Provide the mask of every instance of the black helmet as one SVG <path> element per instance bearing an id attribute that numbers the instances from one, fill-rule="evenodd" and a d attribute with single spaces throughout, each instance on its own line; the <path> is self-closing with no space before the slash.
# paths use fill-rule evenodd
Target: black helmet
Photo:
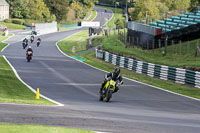
<path id="1" fill-rule="evenodd" d="M 114 69 L 114 74 L 115 72 L 118 76 L 120 72 L 120 67 L 119 69 L 118 67 Z"/>

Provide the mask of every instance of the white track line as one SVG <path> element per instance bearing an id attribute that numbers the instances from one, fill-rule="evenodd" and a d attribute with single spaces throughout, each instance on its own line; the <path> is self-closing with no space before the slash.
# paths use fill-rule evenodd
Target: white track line
<path id="1" fill-rule="evenodd" d="M 30 86 L 23 81 L 19 76 L 17 72 L 10 62 L 9 62 L 5 56 L 3 54 L 3 57 L 10 66 L 12 69 L 17 78 L 26 86 L 34 93 L 36 94 L 36 91 Z M 59 106 L 64 106 L 64 105 L 49 98 L 41 94 L 40 93 L 40 97 L 41 97 L 49 101 L 58 105 Z M 45 104 L 44 106 L 46 106 Z"/>

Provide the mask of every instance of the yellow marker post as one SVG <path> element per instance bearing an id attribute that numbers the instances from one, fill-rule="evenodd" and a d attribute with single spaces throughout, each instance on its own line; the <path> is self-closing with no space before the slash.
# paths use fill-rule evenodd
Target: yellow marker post
<path id="1" fill-rule="evenodd" d="M 37 88 L 36 97 L 36 99 L 40 99 L 39 90 L 39 88 Z"/>

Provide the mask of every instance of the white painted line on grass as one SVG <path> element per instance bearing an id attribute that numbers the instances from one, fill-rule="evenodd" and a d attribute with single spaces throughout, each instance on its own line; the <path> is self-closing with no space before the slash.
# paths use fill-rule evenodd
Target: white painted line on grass
<path id="1" fill-rule="evenodd" d="M 36 94 L 36 90 L 35 90 L 30 86 L 23 81 L 19 76 L 17 72 L 10 62 L 9 62 L 5 56 L 3 54 L 3 58 L 5 59 L 12 69 L 17 78 L 26 86 L 34 93 Z M 58 105 L 59 106 L 64 106 L 64 105 L 49 98 L 41 94 L 40 93 L 40 97 L 41 97 L 45 99 Z"/>

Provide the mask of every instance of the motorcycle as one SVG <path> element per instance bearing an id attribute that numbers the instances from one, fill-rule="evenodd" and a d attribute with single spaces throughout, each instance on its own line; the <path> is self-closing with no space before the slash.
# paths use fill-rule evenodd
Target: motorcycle
<path id="1" fill-rule="evenodd" d="M 100 93 L 100 98 L 99 99 L 100 101 L 104 101 L 109 102 L 112 97 L 112 95 L 115 90 L 116 82 L 115 81 L 110 79 L 108 82 L 107 80 L 107 82 L 103 88 L 102 93 Z"/>
<path id="2" fill-rule="evenodd" d="M 27 62 L 31 62 L 30 61 L 32 58 L 32 51 L 28 51 L 27 54 Z"/>
<path id="3" fill-rule="evenodd" d="M 32 36 L 30 40 L 31 42 L 32 43 L 33 43 L 34 39 Z"/>
<path id="4" fill-rule="evenodd" d="M 39 47 L 40 43 L 40 41 L 37 41 L 37 47 Z"/>
<path id="5" fill-rule="evenodd" d="M 23 49 L 24 49 L 29 45 L 25 42 L 23 42 L 22 45 Z"/>

